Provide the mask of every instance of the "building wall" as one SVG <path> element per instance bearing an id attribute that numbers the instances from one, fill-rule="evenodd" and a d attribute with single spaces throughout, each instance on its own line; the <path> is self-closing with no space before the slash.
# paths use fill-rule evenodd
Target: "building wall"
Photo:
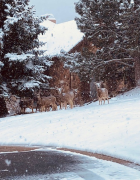
<path id="1" fill-rule="evenodd" d="M 74 103 L 77 105 L 82 105 L 84 103 L 88 101 L 87 95 L 89 95 L 89 91 L 90 87 L 89 86 L 91 85 L 84 84 L 87 82 L 81 82 L 77 74 L 71 73 L 70 73 L 69 69 L 67 69 L 63 67 L 63 63 L 56 57 L 55 57 L 51 60 L 54 61 L 53 67 L 52 65 L 49 71 L 49 75 L 53 78 L 50 81 L 50 85 L 51 89 L 50 90 L 51 94 L 55 96 L 56 97 L 58 102 L 59 102 L 59 93 L 57 89 L 60 88 L 62 88 L 64 93 L 67 92 L 72 89 L 75 93 Z"/>

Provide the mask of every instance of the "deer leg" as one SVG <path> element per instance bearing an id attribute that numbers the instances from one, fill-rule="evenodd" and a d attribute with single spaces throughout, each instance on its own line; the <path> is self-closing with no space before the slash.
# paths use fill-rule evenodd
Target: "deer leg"
<path id="1" fill-rule="evenodd" d="M 73 103 L 72 101 L 71 108 L 72 110 L 73 108 Z"/>
<path id="2" fill-rule="evenodd" d="M 65 109 L 67 109 L 67 103 L 66 102 L 64 103 Z"/>
<path id="3" fill-rule="evenodd" d="M 71 100 L 70 105 L 71 110 L 73 107 L 73 102 Z"/>
<path id="4" fill-rule="evenodd" d="M 55 112 L 57 109 L 57 105 L 55 103 Z"/>
<path id="5" fill-rule="evenodd" d="M 42 105 L 41 110 L 42 113 L 44 108 L 44 107 Z"/>
<path id="6" fill-rule="evenodd" d="M 57 109 L 57 105 L 55 103 L 54 107 L 54 111 L 58 110 Z"/>
<path id="7" fill-rule="evenodd" d="M 51 107 L 52 105 L 52 111 L 55 111 L 55 106 L 52 102 Z"/>
<path id="8" fill-rule="evenodd" d="M 62 101 L 60 104 L 60 109 L 64 108 L 63 107 Z"/>
<path id="9" fill-rule="evenodd" d="M 109 105 L 109 99 L 107 97 L 108 103 Z"/>
<path id="10" fill-rule="evenodd" d="M 101 100 L 101 106 L 102 104 L 102 98 Z"/>
<path id="11" fill-rule="evenodd" d="M 73 109 L 73 102 L 71 102 L 71 109 Z"/>
<path id="12" fill-rule="evenodd" d="M 41 105 L 40 110 L 41 113 L 43 108 L 43 107 Z"/>

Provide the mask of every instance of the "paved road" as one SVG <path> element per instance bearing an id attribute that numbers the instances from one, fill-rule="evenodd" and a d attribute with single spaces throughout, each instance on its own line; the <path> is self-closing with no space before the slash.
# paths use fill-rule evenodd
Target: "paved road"
<path id="1" fill-rule="evenodd" d="M 105 164 L 103 165 L 99 160 L 92 158 L 94 159 L 89 159 L 88 157 L 71 153 L 67 153 L 54 150 L 44 150 L 42 151 L 18 152 L 19 153 L 8 153 L 0 154 L 0 180 L 104 180 L 103 176 L 101 175 L 104 175 L 99 173 L 95 173 L 90 169 L 96 169 L 96 170 L 100 169 L 101 166 L 102 168 L 101 173 L 106 167 L 107 171 L 111 167 L 110 164 L 106 165 Z M 111 177 L 112 179 L 113 175 L 110 170 Z M 116 179 L 115 176 L 112 180 Z M 117 173 L 117 170 L 114 171 Z M 135 179 L 134 177 L 133 180 Z"/>
<path id="2" fill-rule="evenodd" d="M 72 172 L 76 172 L 78 176 L 85 179 L 88 177 L 88 180 L 93 180 L 94 176 L 96 180 L 103 180 L 99 176 L 81 167 L 82 162 L 83 160 L 81 156 L 74 155 L 67 153 L 62 153 L 58 151 L 44 151 L 46 152 L 40 151 L 31 151 L 29 152 L 9 153 L 4 154 L 0 154 L 0 179 L 3 180 L 9 180 L 34 179 L 34 180 L 39 178 L 52 179 L 51 175 L 51 173 L 53 177 L 55 173 L 57 179 L 62 178 L 62 176 L 71 176 L 70 173 Z"/>

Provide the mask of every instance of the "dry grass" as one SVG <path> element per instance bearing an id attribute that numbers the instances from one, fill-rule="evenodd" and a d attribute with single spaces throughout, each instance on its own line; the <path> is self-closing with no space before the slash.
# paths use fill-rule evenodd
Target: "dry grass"
<path id="1" fill-rule="evenodd" d="M 83 151 L 71 149 L 63 148 L 56 148 L 59 150 L 68 151 L 78 153 L 80 154 L 89 156 L 94 157 L 98 159 L 100 159 L 113 162 L 124 165 L 128 167 L 134 168 L 135 169 L 140 170 L 140 164 L 138 164 L 128 161 L 121 159 L 116 158 L 109 156 L 95 153 Z"/>
<path id="2" fill-rule="evenodd" d="M 15 146 L 0 146 L 0 152 L 11 152 L 16 151 L 20 152 L 24 151 L 28 151 L 33 150 L 38 148 L 36 147 L 29 147 Z"/>

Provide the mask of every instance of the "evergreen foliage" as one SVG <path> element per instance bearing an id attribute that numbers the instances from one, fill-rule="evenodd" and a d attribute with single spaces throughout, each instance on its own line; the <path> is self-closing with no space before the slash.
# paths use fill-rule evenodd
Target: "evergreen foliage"
<path id="1" fill-rule="evenodd" d="M 1 42 L 0 40 L 1 48 L 1 52 L 0 56 L 1 60 L 1 77 L 2 81 L 1 86 L 1 93 L 5 91 L 9 91 L 12 93 L 19 95 L 25 95 L 29 90 L 30 94 L 35 88 L 39 88 L 43 86 L 49 86 L 48 79 L 51 77 L 45 76 L 44 72 L 51 64 L 49 57 L 42 56 L 44 52 L 39 50 L 39 47 L 43 45 L 43 43 L 39 41 L 38 36 L 39 34 L 43 34 L 47 29 L 39 24 L 47 17 L 35 17 L 34 14 L 33 7 L 29 7 L 29 0 L 12 0 L 14 1 L 6 0 L 2 0 L 0 6 L 0 13 L 2 18 L 0 20 L 0 34 Z"/>
<path id="2" fill-rule="evenodd" d="M 0 98 L 0 117 L 3 117 L 7 115 L 8 113 L 6 106 L 6 104 L 4 99 L 1 95 Z"/>
<path id="3" fill-rule="evenodd" d="M 118 69 L 123 68 L 128 70 L 127 73 L 131 71 L 133 72 L 133 68 L 135 67 L 135 75 L 136 85 L 140 84 L 140 69 L 139 67 L 140 61 L 139 51 L 140 41 L 139 42 L 140 36 L 139 31 L 140 25 L 139 21 L 140 13 L 140 1 L 122 0 L 112 0 L 114 1 L 106 0 L 81 0 L 76 3 L 75 7 L 76 11 L 80 16 L 75 19 L 77 23 L 78 28 L 83 32 L 87 41 L 98 48 L 96 54 L 90 52 L 88 47 L 83 49 L 81 56 L 79 54 L 79 60 L 80 62 L 79 67 L 82 70 L 80 74 L 84 73 L 86 77 L 96 75 L 100 76 L 97 78 L 103 77 L 105 71 L 109 70 L 108 66 L 112 67 L 110 72 L 106 72 L 110 77 L 112 72 Z M 69 61 L 65 63 L 70 66 L 73 62 Z M 136 78 L 136 73 L 137 73 L 139 77 Z M 73 59 L 76 57 L 73 55 Z"/>

